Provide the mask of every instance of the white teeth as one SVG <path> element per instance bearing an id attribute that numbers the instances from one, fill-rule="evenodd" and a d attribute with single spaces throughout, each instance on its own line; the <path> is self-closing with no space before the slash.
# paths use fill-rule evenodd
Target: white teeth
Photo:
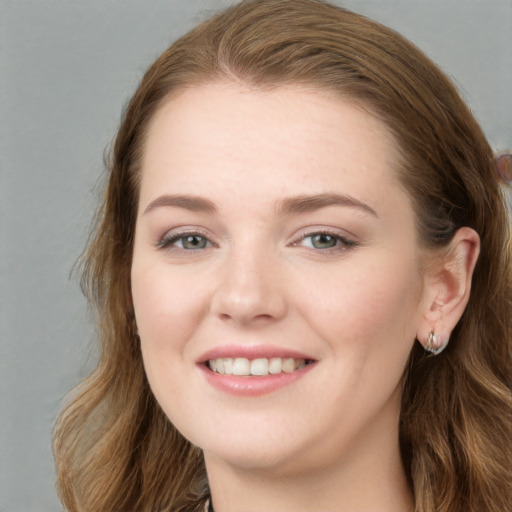
<path id="1" fill-rule="evenodd" d="M 269 362 L 269 373 L 272 374 L 277 374 L 281 373 L 282 367 L 282 359 L 280 358 L 271 358 Z"/>
<path id="2" fill-rule="evenodd" d="M 242 358 L 237 358 L 233 361 L 232 370 L 232 374 L 239 376 L 246 376 L 251 374 L 250 367 L 250 363 L 248 359 Z M 228 375 L 228 370 L 224 372 Z M 225 371 L 227 365 L 225 363 Z"/>
<path id="3" fill-rule="evenodd" d="M 240 376 L 262 376 L 273 375 L 281 373 L 290 373 L 306 366 L 306 359 L 283 358 L 275 357 L 273 358 L 260 358 L 252 360 L 245 358 L 220 358 L 208 361 L 208 367 L 213 371 L 222 374 Z"/>
<path id="4" fill-rule="evenodd" d="M 223 359 L 224 365 L 224 373 L 227 374 L 233 374 L 233 360 L 229 358 L 225 358 Z"/>
<path id="5" fill-rule="evenodd" d="M 295 362 L 293 358 L 287 358 L 282 361 L 282 371 L 286 373 L 290 373 L 294 371 L 295 367 Z"/>
<path id="6" fill-rule="evenodd" d="M 250 367 L 250 371 L 251 375 L 268 375 L 269 371 L 269 363 L 268 359 L 262 358 L 260 359 L 256 359 L 252 361 Z"/>

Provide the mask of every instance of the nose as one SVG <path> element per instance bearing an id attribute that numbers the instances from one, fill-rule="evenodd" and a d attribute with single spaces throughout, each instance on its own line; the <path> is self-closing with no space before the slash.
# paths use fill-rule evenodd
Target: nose
<path id="1" fill-rule="evenodd" d="M 211 301 L 211 312 L 224 321 L 229 321 L 239 326 L 253 326 L 264 325 L 281 319 L 286 315 L 287 305 L 285 294 L 283 277 L 279 275 L 279 266 L 276 261 L 276 255 L 268 251 L 256 251 L 246 246 L 245 250 L 238 250 L 234 248 L 223 263 L 224 267 Z"/>

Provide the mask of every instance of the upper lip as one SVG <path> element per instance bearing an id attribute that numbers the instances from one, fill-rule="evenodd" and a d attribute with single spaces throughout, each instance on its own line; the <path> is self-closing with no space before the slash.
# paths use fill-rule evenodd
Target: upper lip
<path id="1" fill-rule="evenodd" d="M 272 345 L 224 345 L 210 349 L 198 358 L 197 363 L 204 363 L 210 360 L 222 358 L 244 358 L 249 359 L 268 358 L 279 357 L 284 358 L 303 359 L 312 361 L 316 360 L 309 355 L 296 350 Z"/>

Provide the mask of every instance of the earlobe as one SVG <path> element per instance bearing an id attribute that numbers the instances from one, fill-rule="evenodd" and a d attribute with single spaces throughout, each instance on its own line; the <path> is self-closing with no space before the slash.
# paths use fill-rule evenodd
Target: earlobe
<path id="1" fill-rule="evenodd" d="M 452 331 L 460 319 L 469 300 L 473 273 L 479 255 L 480 245 L 480 238 L 472 228 L 464 227 L 457 231 L 442 256 L 435 256 L 435 262 L 430 266 L 426 276 L 425 291 L 425 298 L 423 318 L 418 329 L 417 338 L 427 351 L 436 354 L 440 353 L 447 345 Z"/>

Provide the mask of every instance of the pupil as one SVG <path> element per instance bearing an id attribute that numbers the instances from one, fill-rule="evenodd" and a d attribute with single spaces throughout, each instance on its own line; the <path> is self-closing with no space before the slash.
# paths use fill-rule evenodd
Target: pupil
<path id="1" fill-rule="evenodd" d="M 320 234 L 315 236 L 313 240 L 313 245 L 318 248 L 330 248 L 335 246 L 336 244 L 336 240 L 332 235 L 326 234 Z"/>
<path id="2" fill-rule="evenodd" d="M 185 237 L 185 247 L 192 248 L 201 248 L 205 245 L 205 241 L 203 237 L 192 235 Z"/>

